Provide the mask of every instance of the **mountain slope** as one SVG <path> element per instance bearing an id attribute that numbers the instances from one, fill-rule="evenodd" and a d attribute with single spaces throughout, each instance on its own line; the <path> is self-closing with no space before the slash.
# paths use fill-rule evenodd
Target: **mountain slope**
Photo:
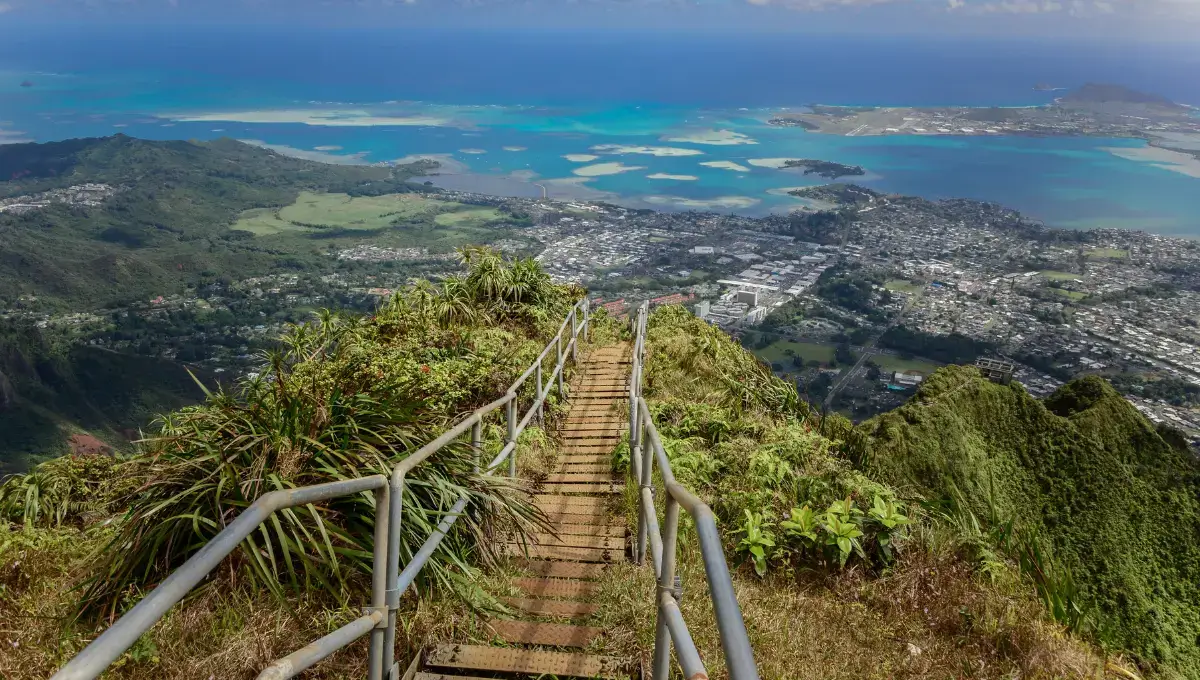
<path id="1" fill-rule="evenodd" d="M 1091 376 L 1068 384 L 1042 403 L 1017 384 L 999 386 L 984 379 L 971 367 L 948 367 L 937 372 L 908 404 L 860 425 L 872 461 L 882 477 L 909 493 L 933 500 L 962 497 L 976 516 L 984 519 L 995 512 L 1033 530 L 1050 543 L 1055 561 L 1069 568 L 1085 599 L 1099 610 L 1098 633 L 1105 642 L 1132 650 L 1145 659 L 1194 677 L 1200 674 L 1200 532 L 1200 465 L 1190 454 L 1172 446 L 1136 410 L 1103 380 Z"/>
<path id="2" fill-rule="evenodd" d="M 296 159 L 228 139 L 209 142 L 151 141 L 121 136 L 50 143 L 0 146 L 0 178 L 0 199 L 31 196 L 89 183 L 110 186 L 112 194 L 96 205 L 56 201 L 32 211 L 0 211 L 0 302 L 24 295 L 48 296 L 71 304 L 99 304 L 165 292 L 206 275 L 259 273 L 296 264 L 294 258 L 306 256 L 305 249 L 280 250 L 280 243 L 261 244 L 229 228 L 243 209 L 288 205 L 304 190 L 367 194 L 402 193 L 418 189 L 406 181 L 433 168 L 429 162 L 397 167 L 337 166 Z"/>

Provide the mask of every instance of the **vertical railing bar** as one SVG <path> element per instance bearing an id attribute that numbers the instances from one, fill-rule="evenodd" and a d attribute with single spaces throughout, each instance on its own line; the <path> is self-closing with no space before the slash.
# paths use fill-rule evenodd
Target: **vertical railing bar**
<path id="1" fill-rule="evenodd" d="M 368 665 L 368 680 L 382 680 L 385 670 L 391 667 L 391 659 L 385 655 L 385 648 L 387 629 L 387 565 L 389 553 L 390 535 L 388 528 L 390 515 L 390 487 L 385 485 L 375 491 L 375 518 L 372 572 L 372 610 L 380 614 L 380 619 L 372 629 L 370 635 Z"/>
<path id="2" fill-rule="evenodd" d="M 679 521 L 679 502 L 668 495 L 666 503 L 665 520 L 665 529 L 663 537 L 662 569 L 659 576 L 656 602 L 657 606 L 656 640 L 653 659 L 652 674 L 653 680 L 667 680 L 670 669 L 671 636 L 667 624 L 667 613 L 661 602 L 662 594 L 671 594 L 674 590 L 677 533 Z"/>

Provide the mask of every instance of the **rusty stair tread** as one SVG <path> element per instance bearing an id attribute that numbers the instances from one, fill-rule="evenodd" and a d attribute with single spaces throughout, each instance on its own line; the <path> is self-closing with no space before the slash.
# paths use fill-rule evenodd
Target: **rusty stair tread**
<path id="1" fill-rule="evenodd" d="M 584 507 L 596 510 L 608 510 L 609 502 L 606 498 L 579 496 L 572 496 L 556 494 L 538 494 L 534 496 L 534 503 L 539 506 L 560 507 Z"/>
<path id="2" fill-rule="evenodd" d="M 599 579 L 603 574 L 605 566 L 601 564 L 593 564 L 574 562 L 562 562 L 546 560 L 522 560 L 515 560 L 515 565 L 529 573 L 544 577 L 557 578 L 590 579 Z"/>
<path id="3" fill-rule="evenodd" d="M 626 534 L 626 527 L 622 524 L 610 524 L 607 517 L 593 517 L 593 523 L 581 522 L 573 522 L 561 521 L 553 525 L 554 531 L 560 535 L 606 536 L 621 537 Z"/>
<path id="4" fill-rule="evenodd" d="M 506 605 L 532 615 L 574 619 L 587 617 L 599 611 L 599 605 L 574 601 L 505 597 L 500 598 Z"/>
<path id="5" fill-rule="evenodd" d="M 476 645 L 438 644 L 426 654 L 426 664 L 442 668 L 457 668 L 537 675 L 546 675 L 617 680 L 628 675 L 623 671 L 625 665 L 619 658 L 572 652 L 562 652 Z"/>
<path id="6" fill-rule="evenodd" d="M 615 487 L 612 483 L 602 484 L 588 484 L 578 483 L 574 484 L 564 483 L 548 483 L 542 485 L 541 490 L 546 493 L 567 494 L 614 494 L 621 493 L 620 485 Z"/>
<path id="7" fill-rule="evenodd" d="M 513 584 L 523 592 L 531 597 L 542 598 L 573 598 L 586 597 L 596 593 L 600 585 L 591 581 L 557 578 L 535 577 L 521 577 L 513 580 Z"/>
<path id="8" fill-rule="evenodd" d="M 542 546 L 564 546 L 586 548 L 595 548 L 617 550 L 624 548 L 624 537 L 598 536 L 561 533 L 557 536 L 549 533 L 533 533 L 530 537 L 530 543 Z"/>
<path id="9" fill-rule="evenodd" d="M 501 546 L 502 552 L 513 556 L 534 559 L 560 560 L 576 562 L 599 563 L 612 562 L 624 556 L 624 550 L 614 550 L 565 546 L 535 545 L 531 544 L 523 546 L 515 543 L 506 543 Z"/>
<path id="10" fill-rule="evenodd" d="M 608 463 L 581 463 L 565 462 L 560 467 L 560 472 L 565 473 L 598 473 L 621 474 L 619 473 L 612 473 L 612 466 Z"/>
<path id="11" fill-rule="evenodd" d="M 493 619 L 488 622 L 489 627 L 494 631 L 497 637 L 511 644 L 519 644 L 564 647 L 585 647 L 602 634 L 604 629 L 595 627 L 536 621 L 523 621 L 500 619 Z"/>
<path id="12" fill-rule="evenodd" d="M 566 471 L 548 475 L 544 481 L 548 483 L 610 483 L 616 481 L 620 482 L 621 476 L 615 473 L 609 472 L 587 472 Z"/>
<path id="13" fill-rule="evenodd" d="M 559 460 L 565 464 L 603 464 L 611 466 L 612 455 L 602 453 L 598 454 L 594 453 L 581 453 L 577 454 L 561 454 Z"/>
<path id="14" fill-rule="evenodd" d="M 444 674 L 425 671 L 417 672 L 413 677 L 413 680 L 493 680 L 486 678 L 482 678 L 478 676 L 471 676 Z"/>
<path id="15" fill-rule="evenodd" d="M 563 527 L 584 526 L 591 527 L 601 525 L 607 526 L 616 521 L 611 514 L 606 511 L 600 511 L 590 512 L 588 508 L 569 507 L 562 510 L 542 510 L 544 515 L 552 522 L 558 531 L 563 532 Z"/>

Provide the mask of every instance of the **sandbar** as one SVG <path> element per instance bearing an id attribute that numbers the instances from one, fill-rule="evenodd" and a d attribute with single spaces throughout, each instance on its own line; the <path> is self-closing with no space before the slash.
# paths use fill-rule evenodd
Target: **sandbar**
<path id="1" fill-rule="evenodd" d="M 723 196 L 710 199 L 696 199 L 664 195 L 642 196 L 643 201 L 655 205 L 669 205 L 679 207 L 697 209 L 742 209 L 752 207 L 758 204 L 760 200 L 756 198 L 745 196 Z"/>
<path id="2" fill-rule="evenodd" d="M 471 148 L 459 149 L 460 153 L 477 155 L 487 153 L 487 151 L 483 149 Z"/>
<path id="3" fill-rule="evenodd" d="M 162 117 L 181 122 L 228 122 L 290 124 L 301 124 L 313 126 L 353 127 L 386 126 L 442 126 L 451 123 L 447 119 L 424 115 L 402 116 L 377 116 L 365 110 L 285 109 L 283 110 L 259 110 L 173 115 L 163 115 Z"/>
<path id="4" fill-rule="evenodd" d="M 505 151 L 515 152 L 526 151 L 528 147 L 516 146 L 505 146 L 501 148 Z"/>
<path id="5" fill-rule="evenodd" d="M 659 147 L 630 145 L 607 144 L 590 147 L 592 151 L 608 154 L 639 154 L 663 157 L 673 157 L 703 155 L 703 151 L 692 149 L 669 147 Z"/>
<path id="6" fill-rule="evenodd" d="M 1102 147 L 1102 149 L 1116 156 L 1130 160 L 1147 162 L 1159 168 L 1183 174 L 1191 177 L 1200 178 L 1200 160 L 1186 153 L 1150 146 L 1143 147 Z"/>
<path id="7" fill-rule="evenodd" d="M 751 169 L 747 167 L 732 161 L 709 161 L 698 163 L 702 166 L 741 172 L 747 172 Z"/>
<path id="8" fill-rule="evenodd" d="M 608 162 L 585 166 L 573 170 L 573 174 L 582 177 L 592 177 L 619 174 L 625 172 L 644 170 L 645 166 L 626 166 L 619 162 Z"/>
<path id="9" fill-rule="evenodd" d="M 722 146 L 750 144 L 759 144 L 756 140 L 744 134 L 729 130 L 702 130 L 663 138 L 663 141 Z"/>
<path id="10" fill-rule="evenodd" d="M 339 151 L 343 149 L 343 146 L 333 145 L 323 145 L 314 147 L 314 150 L 322 152 L 328 152 Z"/>
<path id="11" fill-rule="evenodd" d="M 784 169 L 789 161 L 797 160 L 798 159 L 786 158 L 763 158 L 761 159 L 748 159 L 747 163 L 753 166 L 774 169 Z"/>
<path id="12" fill-rule="evenodd" d="M 662 180 L 689 181 L 699 180 L 697 176 L 689 175 L 678 175 L 662 173 L 654 173 L 654 174 L 647 175 L 647 179 Z"/>
<path id="13" fill-rule="evenodd" d="M 243 143 L 274 151 L 281 155 L 313 161 L 338 165 L 359 165 L 368 163 L 366 157 L 368 152 L 360 152 L 353 154 L 337 154 L 320 151 L 303 149 L 279 144 L 271 144 L 261 140 L 249 139 L 239 139 Z"/>
<path id="14" fill-rule="evenodd" d="M 563 156 L 567 161 L 584 163 L 593 161 L 598 159 L 599 156 L 588 154 L 568 154 Z"/>

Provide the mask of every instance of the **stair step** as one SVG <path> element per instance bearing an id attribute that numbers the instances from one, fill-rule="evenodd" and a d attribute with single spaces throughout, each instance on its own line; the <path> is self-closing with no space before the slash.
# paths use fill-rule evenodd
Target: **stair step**
<path id="1" fill-rule="evenodd" d="M 486 678 L 481 678 L 477 676 L 452 675 L 422 671 L 417 673 L 413 676 L 413 680 L 491 680 Z"/>
<path id="2" fill-rule="evenodd" d="M 622 492 L 620 486 L 614 487 L 613 483 L 601 484 L 585 484 L 577 483 L 573 484 L 555 483 L 549 483 L 541 485 L 541 491 L 546 493 L 567 494 L 614 494 Z"/>
<path id="3" fill-rule="evenodd" d="M 612 465 L 609 463 L 585 463 L 563 462 L 560 468 L 560 473 L 606 473 L 610 475 L 617 474 L 612 471 Z"/>
<path id="4" fill-rule="evenodd" d="M 599 610 L 599 605 L 595 604 L 572 601 L 504 597 L 499 599 L 506 604 L 525 613 L 534 615 L 575 619 L 590 616 Z"/>
<path id="5" fill-rule="evenodd" d="M 606 464 L 611 465 L 612 455 L 603 453 L 598 454 L 592 453 L 581 453 L 573 454 L 565 453 L 560 456 L 560 460 L 565 464 Z"/>
<path id="6" fill-rule="evenodd" d="M 568 579 L 550 578 L 538 578 L 518 578 L 513 581 L 514 585 L 531 597 L 544 598 L 574 598 L 587 597 L 595 593 L 598 589 L 598 584 L 594 582 Z"/>
<path id="7" fill-rule="evenodd" d="M 615 561 L 624 555 L 623 551 L 562 546 L 535 545 L 531 544 L 524 546 L 513 543 L 508 543 L 501 546 L 502 552 L 514 556 L 535 559 L 561 560 L 578 562 L 599 563 L 605 563 Z"/>
<path id="8" fill-rule="evenodd" d="M 608 511 L 609 503 L 605 498 L 598 498 L 549 494 L 539 494 L 534 496 L 534 502 L 539 507 L 567 512 L 577 512 L 581 514 L 592 514 L 603 511 Z M 588 510 L 578 510 L 584 507 Z M 568 510 L 565 508 L 573 508 Z"/>
<path id="9" fill-rule="evenodd" d="M 619 658 L 613 657 L 574 653 L 474 645 L 438 644 L 426 655 L 426 664 L 437 667 L 528 674 L 538 676 L 559 676 L 608 679 L 617 680 L 625 676 L 624 665 Z"/>
<path id="10" fill-rule="evenodd" d="M 492 619 L 487 623 L 499 638 L 511 644 L 540 645 L 562 647 L 585 647 L 604 632 L 602 628 L 557 623 Z"/>
<path id="11" fill-rule="evenodd" d="M 573 523 L 561 522 L 553 525 L 554 531 L 560 535 L 608 536 L 623 537 L 626 531 L 625 525 L 608 524 L 608 518 L 596 518 L 595 522 L 590 524 L 586 523 Z"/>
<path id="12" fill-rule="evenodd" d="M 530 573 L 543 577 L 558 578 L 591 579 L 597 579 L 601 577 L 605 568 L 604 565 L 572 562 L 561 562 L 542 560 L 517 560 L 515 565 Z"/>
<path id="13" fill-rule="evenodd" d="M 550 522 L 555 526 L 558 531 L 563 532 L 563 527 L 582 526 L 591 527 L 595 526 L 608 525 L 614 520 L 611 514 L 606 511 L 591 512 L 588 508 L 568 507 L 563 510 L 547 511 L 543 509 L 543 513 Z"/>
<path id="14" fill-rule="evenodd" d="M 530 542 L 542 546 L 564 546 L 584 548 L 597 548 L 613 550 L 621 550 L 624 546 L 624 541 L 622 537 L 601 536 L 572 534 L 561 534 L 557 537 L 548 533 L 534 533 L 530 538 Z"/>
<path id="15" fill-rule="evenodd" d="M 606 472 L 581 472 L 569 471 L 548 475 L 544 481 L 547 483 L 605 483 L 620 482 L 620 477 L 610 471 Z"/>

